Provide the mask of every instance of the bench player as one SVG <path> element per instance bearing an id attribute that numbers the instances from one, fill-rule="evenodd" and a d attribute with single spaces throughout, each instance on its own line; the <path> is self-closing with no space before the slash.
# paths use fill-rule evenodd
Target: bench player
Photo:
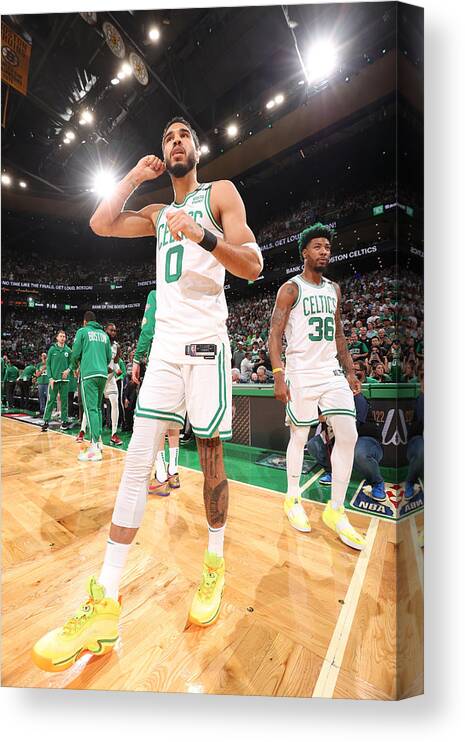
<path id="1" fill-rule="evenodd" d="M 46 634 L 34 645 L 33 656 L 39 666 L 50 671 L 66 669 L 87 649 L 99 655 L 111 649 L 118 636 L 118 621 L 121 609 L 118 602 L 119 584 L 130 547 L 143 517 L 150 474 L 155 455 L 168 428 L 182 425 L 186 411 L 197 439 L 199 457 L 204 477 L 203 495 L 208 526 L 208 545 L 204 555 L 202 577 L 189 611 L 189 622 L 204 626 L 214 623 L 220 611 L 225 571 L 223 544 L 228 505 L 228 485 L 224 468 L 221 439 L 231 437 L 231 356 L 226 326 L 227 310 L 224 292 L 225 270 L 245 280 L 257 280 L 263 265 L 261 252 L 247 223 L 243 201 L 230 180 L 198 184 L 197 173 L 200 151 L 198 137 L 188 122 L 176 117 L 168 123 L 162 134 L 163 160 L 154 155 L 145 156 L 121 181 L 111 195 L 100 203 L 90 222 L 91 228 L 101 236 L 130 238 L 156 236 L 157 306 L 155 334 L 147 370 L 137 403 L 134 428 L 116 501 L 103 565 L 98 581 L 92 577 L 88 585 L 89 597 L 79 614 L 57 629 Z M 123 210 L 126 200 L 143 181 L 157 179 L 167 169 L 175 195 L 171 205 L 152 204 L 136 212 Z"/>
<path id="2" fill-rule="evenodd" d="M 328 266 L 331 250 L 332 230 L 318 222 L 302 232 L 299 242 L 299 253 L 305 264 L 303 273 L 290 279 L 279 289 L 271 321 L 269 348 L 274 378 L 276 398 L 286 403 L 286 420 L 290 427 L 290 439 L 287 450 L 287 495 L 283 507 L 292 526 L 300 531 L 310 532 L 310 524 L 301 502 L 299 487 L 305 445 L 308 438 L 310 427 L 318 422 L 318 411 L 331 422 L 335 437 L 331 458 L 332 470 L 331 498 L 322 515 L 324 523 L 338 534 L 340 539 L 348 546 L 360 550 L 364 548 L 365 540 L 350 524 L 344 510 L 344 500 L 352 469 L 357 435 L 353 392 L 360 392 L 360 383 L 355 375 L 352 359 L 348 350 L 341 319 L 341 293 L 338 285 L 322 275 Z M 285 369 L 281 360 L 283 331 L 287 341 Z"/>

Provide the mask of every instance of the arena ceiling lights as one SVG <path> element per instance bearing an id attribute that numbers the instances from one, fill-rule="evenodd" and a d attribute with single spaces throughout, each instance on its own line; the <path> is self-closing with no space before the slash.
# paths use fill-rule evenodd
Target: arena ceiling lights
<path id="1" fill-rule="evenodd" d="M 305 69 L 308 83 L 318 83 L 327 79 L 335 69 L 337 64 L 337 50 L 335 44 L 330 40 L 320 40 L 312 45 L 304 58 Z"/>
<path id="2" fill-rule="evenodd" d="M 226 131 L 229 137 L 233 138 L 236 137 L 239 131 L 238 127 L 236 124 L 232 124 L 227 127 Z"/>
<path id="3" fill-rule="evenodd" d="M 149 30 L 149 37 L 150 41 L 155 42 L 159 40 L 160 36 L 160 31 L 155 27 Z"/>
<path id="4" fill-rule="evenodd" d="M 116 179 L 113 173 L 109 171 L 101 171 L 94 177 L 93 189 L 99 196 L 104 197 L 111 195 L 116 185 Z"/>

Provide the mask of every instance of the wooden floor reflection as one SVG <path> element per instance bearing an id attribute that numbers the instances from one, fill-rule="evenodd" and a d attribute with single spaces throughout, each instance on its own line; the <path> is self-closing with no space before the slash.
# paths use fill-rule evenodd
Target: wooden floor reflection
<path id="1" fill-rule="evenodd" d="M 344 546 L 321 522 L 321 505 L 305 503 L 313 528 L 311 535 L 293 531 L 282 514 L 282 495 L 240 483 L 230 484 L 230 507 L 225 548 L 227 578 L 219 622 L 206 629 L 185 626 L 188 608 L 199 578 L 206 534 L 200 473 L 181 469 L 182 487 L 167 498 L 151 498 L 129 558 L 122 586 L 123 608 L 120 639 L 114 652 L 102 658 L 85 658 L 63 674 L 46 674 L 35 667 L 30 657 L 31 645 L 46 631 L 61 624 L 75 611 L 84 595 L 87 577 L 99 572 L 125 453 L 106 447 L 103 463 L 91 464 L 77 462 L 78 447 L 71 436 L 37 430 L 17 421 L 3 419 L 3 635 L 2 686 L 132 690 L 253 695 L 348 697 L 370 699 L 392 699 L 422 692 L 423 555 L 417 541 L 423 526 L 421 514 L 398 525 L 360 515 L 351 515 L 352 522 L 369 536 L 369 548 L 362 555 Z"/>

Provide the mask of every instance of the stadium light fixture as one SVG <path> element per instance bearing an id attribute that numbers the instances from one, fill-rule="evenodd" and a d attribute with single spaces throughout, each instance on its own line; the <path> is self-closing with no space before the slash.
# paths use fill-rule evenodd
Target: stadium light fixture
<path id="1" fill-rule="evenodd" d="M 284 95 L 282 94 L 277 94 L 274 99 L 275 104 L 278 105 L 282 104 L 284 100 Z"/>
<path id="2" fill-rule="evenodd" d="M 209 149 L 208 145 L 204 144 L 202 144 L 200 149 L 202 154 L 208 154 L 210 150 Z"/>
<path id="3" fill-rule="evenodd" d="M 65 132 L 65 137 L 72 141 L 73 140 L 74 140 L 76 135 L 75 134 L 72 130 L 68 130 L 70 131 Z"/>
<path id="4" fill-rule="evenodd" d="M 8 174 L 4 173 L 3 175 L 2 173 L 1 180 L 2 184 L 9 186 L 11 183 L 11 178 Z"/>
<path id="5" fill-rule="evenodd" d="M 271 109 L 275 106 L 275 101 L 272 99 L 266 103 L 266 107 L 269 111 Z"/>
<path id="6" fill-rule="evenodd" d="M 25 181 L 21 180 L 20 182 L 19 180 L 19 186 L 24 189 L 27 188 L 27 185 Z"/>
<path id="7" fill-rule="evenodd" d="M 314 44 L 309 50 L 305 58 L 305 64 L 308 82 L 316 83 L 324 80 L 328 78 L 335 68 L 337 63 L 337 53 L 335 45 L 329 40 L 322 39 Z"/>
<path id="8" fill-rule="evenodd" d="M 229 137 L 234 138 L 238 133 L 238 129 L 237 125 L 233 124 L 232 124 L 227 127 L 227 130 L 226 130 Z"/>
<path id="9" fill-rule="evenodd" d="M 120 81 L 118 77 L 116 77 L 111 80 L 111 84 L 115 86 L 119 84 Z"/>
<path id="10" fill-rule="evenodd" d="M 160 36 L 160 32 L 158 28 L 154 27 L 150 29 L 149 34 L 149 39 L 154 42 L 159 40 Z"/>
<path id="11" fill-rule="evenodd" d="M 106 171 L 102 170 L 96 174 L 91 192 L 95 191 L 99 196 L 104 197 L 111 195 L 116 185 L 116 179 L 113 173 Z"/>
<path id="12" fill-rule="evenodd" d="M 90 111 L 86 110 L 82 112 L 79 122 L 81 125 L 85 125 L 91 123 L 93 120 L 93 115 Z"/>
<path id="13" fill-rule="evenodd" d="M 71 140 L 67 137 L 66 136 L 63 140 L 63 143 L 68 144 L 69 144 Z"/>

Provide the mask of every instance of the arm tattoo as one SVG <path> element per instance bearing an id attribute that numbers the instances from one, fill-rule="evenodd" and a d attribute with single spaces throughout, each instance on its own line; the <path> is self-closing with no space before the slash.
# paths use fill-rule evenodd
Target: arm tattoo
<path id="1" fill-rule="evenodd" d="M 225 473 L 223 460 L 221 439 L 217 437 L 218 438 L 204 439 L 197 438 L 197 443 L 200 461 L 204 477 L 204 487 L 203 492 L 206 515 L 209 525 L 215 528 L 222 527 L 226 520 L 228 508 L 229 493 L 228 492 L 228 484 Z"/>

